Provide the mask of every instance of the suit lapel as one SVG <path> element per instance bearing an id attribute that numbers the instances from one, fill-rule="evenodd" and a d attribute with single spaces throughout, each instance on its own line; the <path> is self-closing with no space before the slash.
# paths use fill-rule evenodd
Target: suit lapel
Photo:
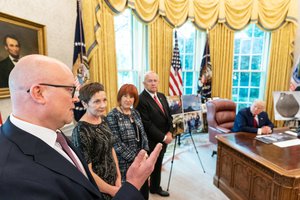
<path id="1" fill-rule="evenodd" d="M 158 105 L 149 93 L 145 90 L 144 89 L 144 94 L 149 100 L 150 105 L 151 103 L 151 107 L 156 108 L 154 109 L 158 110 L 158 112 L 165 117 L 165 115 Z M 163 108 L 165 112 L 165 107 L 161 100 L 161 98 L 157 92 L 157 96 L 163 107 Z"/>
<path id="2" fill-rule="evenodd" d="M 33 156 L 33 161 L 51 170 L 68 178 L 81 185 L 91 192 L 98 196 L 101 195 L 100 193 L 92 183 L 94 183 L 93 181 L 91 182 L 73 165 L 66 159 L 56 151 L 48 145 L 38 138 L 20 129 L 14 125 L 10 122 L 9 117 L 3 126 L 3 134 L 20 148 L 25 155 L 29 155 Z M 84 161 L 81 161 L 90 179 L 92 179 Z M 76 150 L 74 152 L 78 153 Z M 77 157 L 81 158 L 80 156 Z"/>

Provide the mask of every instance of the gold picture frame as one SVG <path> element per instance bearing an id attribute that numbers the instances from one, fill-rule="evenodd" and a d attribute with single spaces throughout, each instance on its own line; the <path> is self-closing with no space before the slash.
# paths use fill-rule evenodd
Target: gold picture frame
<path id="1" fill-rule="evenodd" d="M 0 12 L 0 63 L 6 59 L 7 59 L 9 54 L 4 42 L 4 38 L 8 35 L 16 37 L 19 43 L 20 57 L 31 54 L 41 54 L 46 55 L 46 38 L 45 25 L 40 24 L 23 19 L 6 14 Z M 10 97 L 9 88 L 2 86 L 0 88 L 0 98 L 6 98 Z M 1 68 L 0 71 L 1 74 Z"/>

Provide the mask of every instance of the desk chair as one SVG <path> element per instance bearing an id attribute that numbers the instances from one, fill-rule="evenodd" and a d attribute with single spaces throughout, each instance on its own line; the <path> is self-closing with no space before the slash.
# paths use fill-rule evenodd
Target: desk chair
<path id="1" fill-rule="evenodd" d="M 225 99 L 215 99 L 217 100 L 213 100 L 206 102 L 207 112 L 207 121 L 208 125 L 209 141 L 212 143 L 217 144 L 217 140 L 216 140 L 215 136 L 219 134 L 224 134 L 229 133 L 231 132 L 231 128 L 233 127 L 236 114 L 236 105 L 233 101 Z M 214 151 L 213 150 L 212 157 L 218 152 Z"/>

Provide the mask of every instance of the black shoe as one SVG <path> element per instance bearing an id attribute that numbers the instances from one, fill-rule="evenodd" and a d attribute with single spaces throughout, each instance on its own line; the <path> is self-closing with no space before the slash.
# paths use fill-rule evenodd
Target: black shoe
<path id="1" fill-rule="evenodd" d="M 160 188 L 161 189 L 159 189 L 156 191 L 151 191 L 150 189 L 150 193 L 155 194 L 157 194 L 163 197 L 167 197 L 170 196 L 169 192 L 167 191 L 165 191 Z"/>

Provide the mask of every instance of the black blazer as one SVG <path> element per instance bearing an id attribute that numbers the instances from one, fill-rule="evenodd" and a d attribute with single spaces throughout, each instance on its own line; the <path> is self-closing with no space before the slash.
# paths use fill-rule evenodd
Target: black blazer
<path id="1" fill-rule="evenodd" d="M 0 129 L 0 199 L 26 199 L 30 200 L 41 199 L 65 199 L 74 200 L 94 199 L 103 200 L 102 196 L 98 189 L 94 180 L 89 172 L 88 167 L 80 153 L 76 149 L 68 139 L 68 144 L 77 155 L 83 165 L 88 177 L 88 179 L 73 165 L 55 150 L 38 138 L 20 129 L 11 123 L 9 117 Z M 139 191 L 128 183 L 121 188 L 114 199 L 143 199 Z"/>
<path id="2" fill-rule="evenodd" d="M 167 100 L 164 94 L 157 92 L 157 96 L 159 99 L 163 107 L 165 112 L 163 113 L 160 108 L 151 96 L 145 89 L 139 96 L 139 103 L 137 107 L 137 109 L 141 115 L 142 121 L 148 138 L 149 148 L 152 152 L 155 147 L 156 143 L 162 143 L 163 140 L 165 136 L 168 131 L 173 132 L 172 117 L 170 113 L 170 111 Z M 166 150 L 165 149 L 164 147 L 162 151 Z"/>
<path id="3" fill-rule="evenodd" d="M 8 86 L 8 81 L 9 75 L 13 68 L 14 68 L 14 64 L 8 56 L 7 58 L 6 58 L 0 62 L 0 88 L 7 88 Z"/>
<path id="4" fill-rule="evenodd" d="M 258 124 L 258 128 L 255 128 L 254 125 L 254 119 L 253 115 L 250 110 L 250 107 L 248 107 L 240 110 L 236 116 L 233 128 L 232 129 L 233 132 L 244 132 L 257 133 L 258 129 L 264 126 L 269 126 L 272 130 L 274 127 L 273 123 L 269 120 L 268 115 L 266 112 L 261 112 L 258 116 L 259 123 Z"/>

